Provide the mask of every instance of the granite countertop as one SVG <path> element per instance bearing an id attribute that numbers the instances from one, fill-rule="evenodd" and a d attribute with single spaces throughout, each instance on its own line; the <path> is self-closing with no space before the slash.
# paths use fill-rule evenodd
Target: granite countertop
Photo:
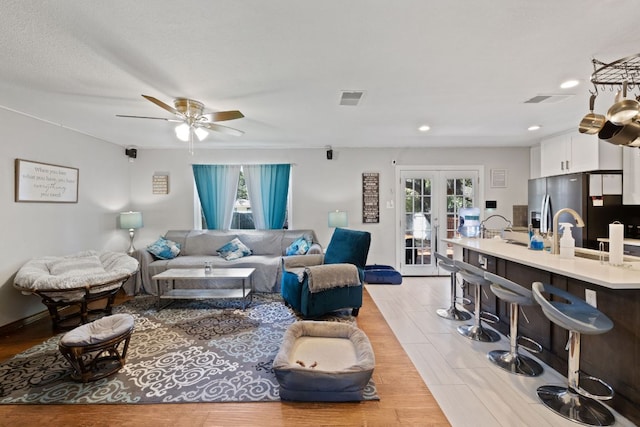
<path id="1" fill-rule="evenodd" d="M 524 246 L 508 243 L 500 238 L 492 239 L 462 238 L 442 239 L 456 246 L 474 250 L 478 252 L 559 274 L 612 289 L 640 289 L 640 257 L 633 257 L 625 256 L 623 266 L 614 266 L 598 261 L 598 251 L 581 248 L 576 248 L 576 252 L 594 257 L 597 259 L 588 259 L 576 256 L 572 259 L 564 259 L 556 255 L 552 255 L 547 251 L 537 251 L 531 250 Z"/>

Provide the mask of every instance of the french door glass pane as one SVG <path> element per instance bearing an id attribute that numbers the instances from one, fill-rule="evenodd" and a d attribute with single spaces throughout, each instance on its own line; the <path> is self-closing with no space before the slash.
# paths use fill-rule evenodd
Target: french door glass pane
<path id="1" fill-rule="evenodd" d="M 473 180 L 470 178 L 454 178 L 450 179 L 447 179 L 447 206 L 446 210 L 447 214 L 447 237 L 449 238 L 454 237 L 459 223 L 459 213 L 460 209 L 474 206 L 473 205 L 473 198 L 474 194 L 473 187 Z"/>
<path id="2" fill-rule="evenodd" d="M 431 180 L 423 178 L 409 178 L 405 180 L 405 211 L 406 215 L 405 244 L 405 263 L 408 265 L 414 265 L 418 264 L 422 265 L 431 263 L 431 226 L 432 222 L 431 201 Z"/>

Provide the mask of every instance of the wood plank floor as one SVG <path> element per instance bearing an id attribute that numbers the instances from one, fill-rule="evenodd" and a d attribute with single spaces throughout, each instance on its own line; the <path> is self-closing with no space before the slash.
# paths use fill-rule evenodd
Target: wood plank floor
<path id="1" fill-rule="evenodd" d="M 43 425 L 51 426 L 258 426 L 444 426 L 450 424 L 371 298 L 365 290 L 363 305 L 358 318 L 358 325 L 368 336 L 372 344 L 376 358 L 374 377 L 381 400 L 356 403 L 284 403 L 280 402 L 122 405 L 0 405 L 0 425 L 23 426 Z M 43 319 L 14 332 L 3 335 L 0 339 L 0 360 L 4 360 L 52 336 L 49 319 Z"/>

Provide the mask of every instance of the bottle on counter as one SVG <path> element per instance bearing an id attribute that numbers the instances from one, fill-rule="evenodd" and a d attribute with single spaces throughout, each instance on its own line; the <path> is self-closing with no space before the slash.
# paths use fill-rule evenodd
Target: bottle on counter
<path id="1" fill-rule="evenodd" d="M 574 225 L 570 223 L 560 223 L 563 233 L 560 239 L 559 244 L 559 252 L 560 258 L 573 258 L 575 254 L 575 240 L 572 236 L 571 228 Z"/>
<path id="2" fill-rule="evenodd" d="M 531 249 L 531 241 L 533 237 L 533 228 L 532 224 L 529 224 L 528 229 L 528 248 Z"/>
<path id="3" fill-rule="evenodd" d="M 543 250 L 544 248 L 544 241 L 540 233 L 539 229 L 535 229 L 532 237 L 530 243 L 530 249 L 535 250 Z"/>

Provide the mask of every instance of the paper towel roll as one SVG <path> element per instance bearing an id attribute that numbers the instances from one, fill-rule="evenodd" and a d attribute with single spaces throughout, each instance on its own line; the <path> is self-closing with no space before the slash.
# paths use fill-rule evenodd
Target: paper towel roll
<path id="1" fill-rule="evenodd" d="M 623 223 L 615 222 L 609 225 L 609 264 L 618 266 L 623 264 L 624 228 Z"/>

